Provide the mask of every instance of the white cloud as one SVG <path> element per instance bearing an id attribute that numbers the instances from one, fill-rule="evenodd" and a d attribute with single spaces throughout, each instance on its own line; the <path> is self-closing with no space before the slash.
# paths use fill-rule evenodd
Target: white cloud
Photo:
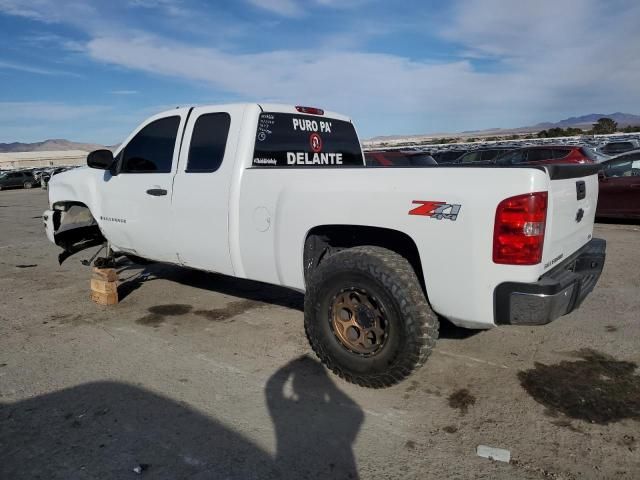
<path id="1" fill-rule="evenodd" d="M 256 7 L 284 16 L 296 16 L 302 14 L 302 9 L 295 0 L 248 0 L 248 2 Z"/>
<path id="2" fill-rule="evenodd" d="M 21 71 L 40 75 L 57 76 L 61 75 L 64 76 L 71 76 L 80 77 L 80 75 L 75 73 L 61 70 L 45 68 L 37 66 L 25 65 L 24 64 L 0 60 L 0 69 L 7 69 Z"/>
<path id="3" fill-rule="evenodd" d="M 616 65 L 617 73 L 609 68 L 605 71 L 572 62 L 570 57 L 580 53 L 563 50 L 559 59 L 547 54 L 513 60 L 506 68 L 487 72 L 477 71 L 468 60 L 437 63 L 415 61 L 395 55 L 355 52 L 340 53 L 329 51 L 289 50 L 250 54 L 229 54 L 214 48 L 198 48 L 149 36 L 124 39 L 109 37 L 97 38 L 87 43 L 87 52 L 93 59 L 133 69 L 207 84 L 241 98 L 258 100 L 268 98 L 288 103 L 305 102 L 352 114 L 359 120 L 367 123 L 367 131 L 382 131 L 374 126 L 375 119 L 405 116 L 418 120 L 422 126 L 410 127 L 415 130 L 428 129 L 475 128 L 481 126 L 508 126 L 559 115 L 561 111 L 581 113 L 587 110 L 609 110 L 624 104 L 632 96 L 640 76 L 636 65 Z M 496 118 L 501 119 L 498 125 L 486 124 Z"/>
<path id="4" fill-rule="evenodd" d="M 122 23 L 105 21 L 97 6 L 74 0 L 59 3 L 52 0 L 0 0 L 0 11 L 46 21 L 57 21 L 73 25 L 90 38 L 72 45 L 97 62 L 208 85 L 216 92 L 224 92 L 238 99 L 309 103 L 352 114 L 368 133 L 396 133 L 519 125 L 593 111 L 639 111 L 640 103 L 636 88 L 640 80 L 640 56 L 636 55 L 640 41 L 640 3 L 623 0 L 603 3 L 595 0 L 541 0 L 534 2 L 514 2 L 506 0 L 460 0 L 438 18 L 446 18 L 440 31 L 429 30 L 458 53 L 444 58 L 439 52 L 427 52 L 424 59 L 409 58 L 401 53 L 383 54 L 365 50 L 365 45 L 357 40 L 366 32 L 367 18 L 327 34 L 327 43 L 313 49 L 302 41 L 300 49 L 248 52 L 240 35 L 217 41 L 191 43 L 174 41 L 168 37 L 132 30 Z M 366 0 L 310 0 L 306 5 L 299 0 L 244 0 L 260 8 L 285 17 L 305 16 L 307 5 L 325 8 L 350 8 L 363 5 Z M 173 18 L 166 5 L 182 8 L 183 4 L 157 0 L 129 0 L 130 8 L 157 8 L 160 13 Z M 424 18 L 425 12 L 418 7 L 410 18 Z M 437 53 L 441 61 L 431 61 Z"/>
<path id="5" fill-rule="evenodd" d="M 293 17 L 304 15 L 309 7 L 316 6 L 338 9 L 347 9 L 356 7 L 365 3 L 370 0 L 310 0 L 305 2 L 298 0 L 245 0 L 254 6 L 282 16 Z"/>
<path id="6" fill-rule="evenodd" d="M 192 12 L 184 7 L 181 1 L 177 0 L 129 0 L 129 6 L 149 9 L 155 9 L 160 10 L 173 17 L 184 18 L 190 16 Z"/>
<path id="7" fill-rule="evenodd" d="M 60 121 L 71 120 L 80 118 L 109 111 L 111 107 L 100 105 L 72 105 L 60 102 L 0 102 L 0 124 L 14 122 L 23 120 L 36 121 Z"/>
<path id="8" fill-rule="evenodd" d="M 109 92 L 109 93 L 113 95 L 135 95 L 139 93 L 137 90 L 113 90 Z"/>

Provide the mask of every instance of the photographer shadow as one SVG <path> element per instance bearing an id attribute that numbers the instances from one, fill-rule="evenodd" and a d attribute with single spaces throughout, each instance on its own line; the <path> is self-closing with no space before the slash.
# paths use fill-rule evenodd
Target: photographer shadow
<path id="1" fill-rule="evenodd" d="M 109 381 L 89 383 L 11 403 L 0 403 L 0 477 L 14 480 L 39 478 L 54 479 L 116 479 L 132 477 L 136 468 L 148 479 L 198 479 L 223 478 L 232 480 L 357 478 L 355 459 L 351 447 L 363 419 L 362 410 L 335 386 L 319 363 L 304 356 L 279 369 L 269 380 L 266 389 L 267 404 L 275 427 L 277 450 L 275 457 L 231 427 L 245 416 L 240 408 L 228 417 L 212 417 L 179 402 L 134 385 Z M 291 381 L 293 397 L 287 396 L 287 384 Z M 207 386 L 211 395 L 215 387 Z"/>
<path id="2" fill-rule="evenodd" d="M 267 404 L 275 429 L 277 441 L 276 466 L 283 478 L 328 479 L 358 479 L 357 466 L 352 447 L 364 418 L 363 410 L 348 396 L 337 388 L 321 364 L 305 355 L 292 361 L 280 369 L 268 380 L 265 391 Z M 286 472 L 297 472 L 292 477 Z"/>

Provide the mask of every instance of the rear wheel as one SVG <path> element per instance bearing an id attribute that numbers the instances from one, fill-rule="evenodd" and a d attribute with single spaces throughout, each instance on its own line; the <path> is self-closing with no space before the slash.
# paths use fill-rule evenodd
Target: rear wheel
<path id="1" fill-rule="evenodd" d="M 25 182 L 24 185 L 23 185 L 25 189 L 31 189 L 32 187 L 32 183 L 30 182 Z"/>
<path id="2" fill-rule="evenodd" d="M 381 388 L 395 384 L 407 377 L 425 362 L 435 343 L 438 333 L 438 321 L 428 304 L 414 270 L 406 259 L 394 252 L 380 247 L 364 246 L 341 251 L 324 260 L 312 274 L 309 281 L 305 298 L 305 330 L 311 346 L 322 362 L 335 373 L 346 380 L 366 387 Z"/>

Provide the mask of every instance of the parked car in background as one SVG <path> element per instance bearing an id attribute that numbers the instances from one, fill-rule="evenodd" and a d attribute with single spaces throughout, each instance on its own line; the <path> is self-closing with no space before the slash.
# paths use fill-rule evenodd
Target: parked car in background
<path id="1" fill-rule="evenodd" d="M 597 217 L 640 219 L 640 150 L 635 150 L 618 156 L 602 164 L 602 169 L 599 176 L 599 196 L 596 213 Z"/>
<path id="2" fill-rule="evenodd" d="M 373 151 L 365 152 L 365 160 L 367 166 L 397 167 L 418 166 L 434 166 L 438 164 L 431 155 L 425 152 L 413 151 L 387 151 L 381 150 L 379 151 Z"/>
<path id="3" fill-rule="evenodd" d="M 616 155 L 630 151 L 640 149 L 640 141 L 633 139 L 622 141 L 615 141 L 609 142 L 600 148 L 601 152 L 607 155 Z"/>
<path id="4" fill-rule="evenodd" d="M 37 183 L 31 172 L 23 171 L 6 171 L 1 173 L 0 174 L 0 190 L 11 188 L 23 188 L 30 189 Z"/>
<path id="5" fill-rule="evenodd" d="M 474 150 L 469 151 L 463 154 L 456 159 L 453 163 L 464 163 L 485 162 L 494 160 L 498 156 L 506 153 L 514 149 L 513 148 L 505 147 L 499 148 L 481 148 Z"/>
<path id="6" fill-rule="evenodd" d="M 63 172 L 68 170 L 73 167 L 56 167 L 56 168 L 40 173 L 40 180 L 41 188 L 45 190 L 48 188 L 48 184 L 51 178 L 55 175 Z"/>
<path id="7" fill-rule="evenodd" d="M 578 164 L 597 163 L 598 159 L 592 150 L 587 147 L 578 146 L 556 145 L 546 145 L 544 146 L 533 146 L 516 149 L 500 155 L 495 158 L 495 163 L 501 165 L 540 164 Z"/>
<path id="8" fill-rule="evenodd" d="M 455 149 L 453 150 L 446 150 L 438 152 L 433 153 L 432 156 L 438 164 L 447 164 L 454 163 L 456 159 L 468 151 L 468 149 Z"/>

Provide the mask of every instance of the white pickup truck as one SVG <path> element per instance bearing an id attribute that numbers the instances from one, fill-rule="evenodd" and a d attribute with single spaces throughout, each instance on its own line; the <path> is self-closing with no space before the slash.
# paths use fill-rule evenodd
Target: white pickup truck
<path id="1" fill-rule="evenodd" d="M 113 252 L 279 285 L 305 292 L 305 331 L 315 352 L 332 371 L 349 381 L 368 387 L 384 387 L 400 382 L 425 362 L 437 339 L 440 316 L 460 326 L 482 330 L 500 324 L 542 325 L 577 308 L 595 285 L 605 260 L 605 241 L 591 238 L 598 193 L 597 166 L 491 167 L 442 166 L 414 168 L 367 168 L 354 126 L 348 117 L 314 108 L 264 104 L 182 107 L 156 115 L 143 122 L 115 152 L 100 150 L 88 154 L 88 167 L 54 176 L 49 186 L 50 209 L 43 214 L 49 239 L 65 249 L 61 259 L 85 247 L 108 242 Z"/>

